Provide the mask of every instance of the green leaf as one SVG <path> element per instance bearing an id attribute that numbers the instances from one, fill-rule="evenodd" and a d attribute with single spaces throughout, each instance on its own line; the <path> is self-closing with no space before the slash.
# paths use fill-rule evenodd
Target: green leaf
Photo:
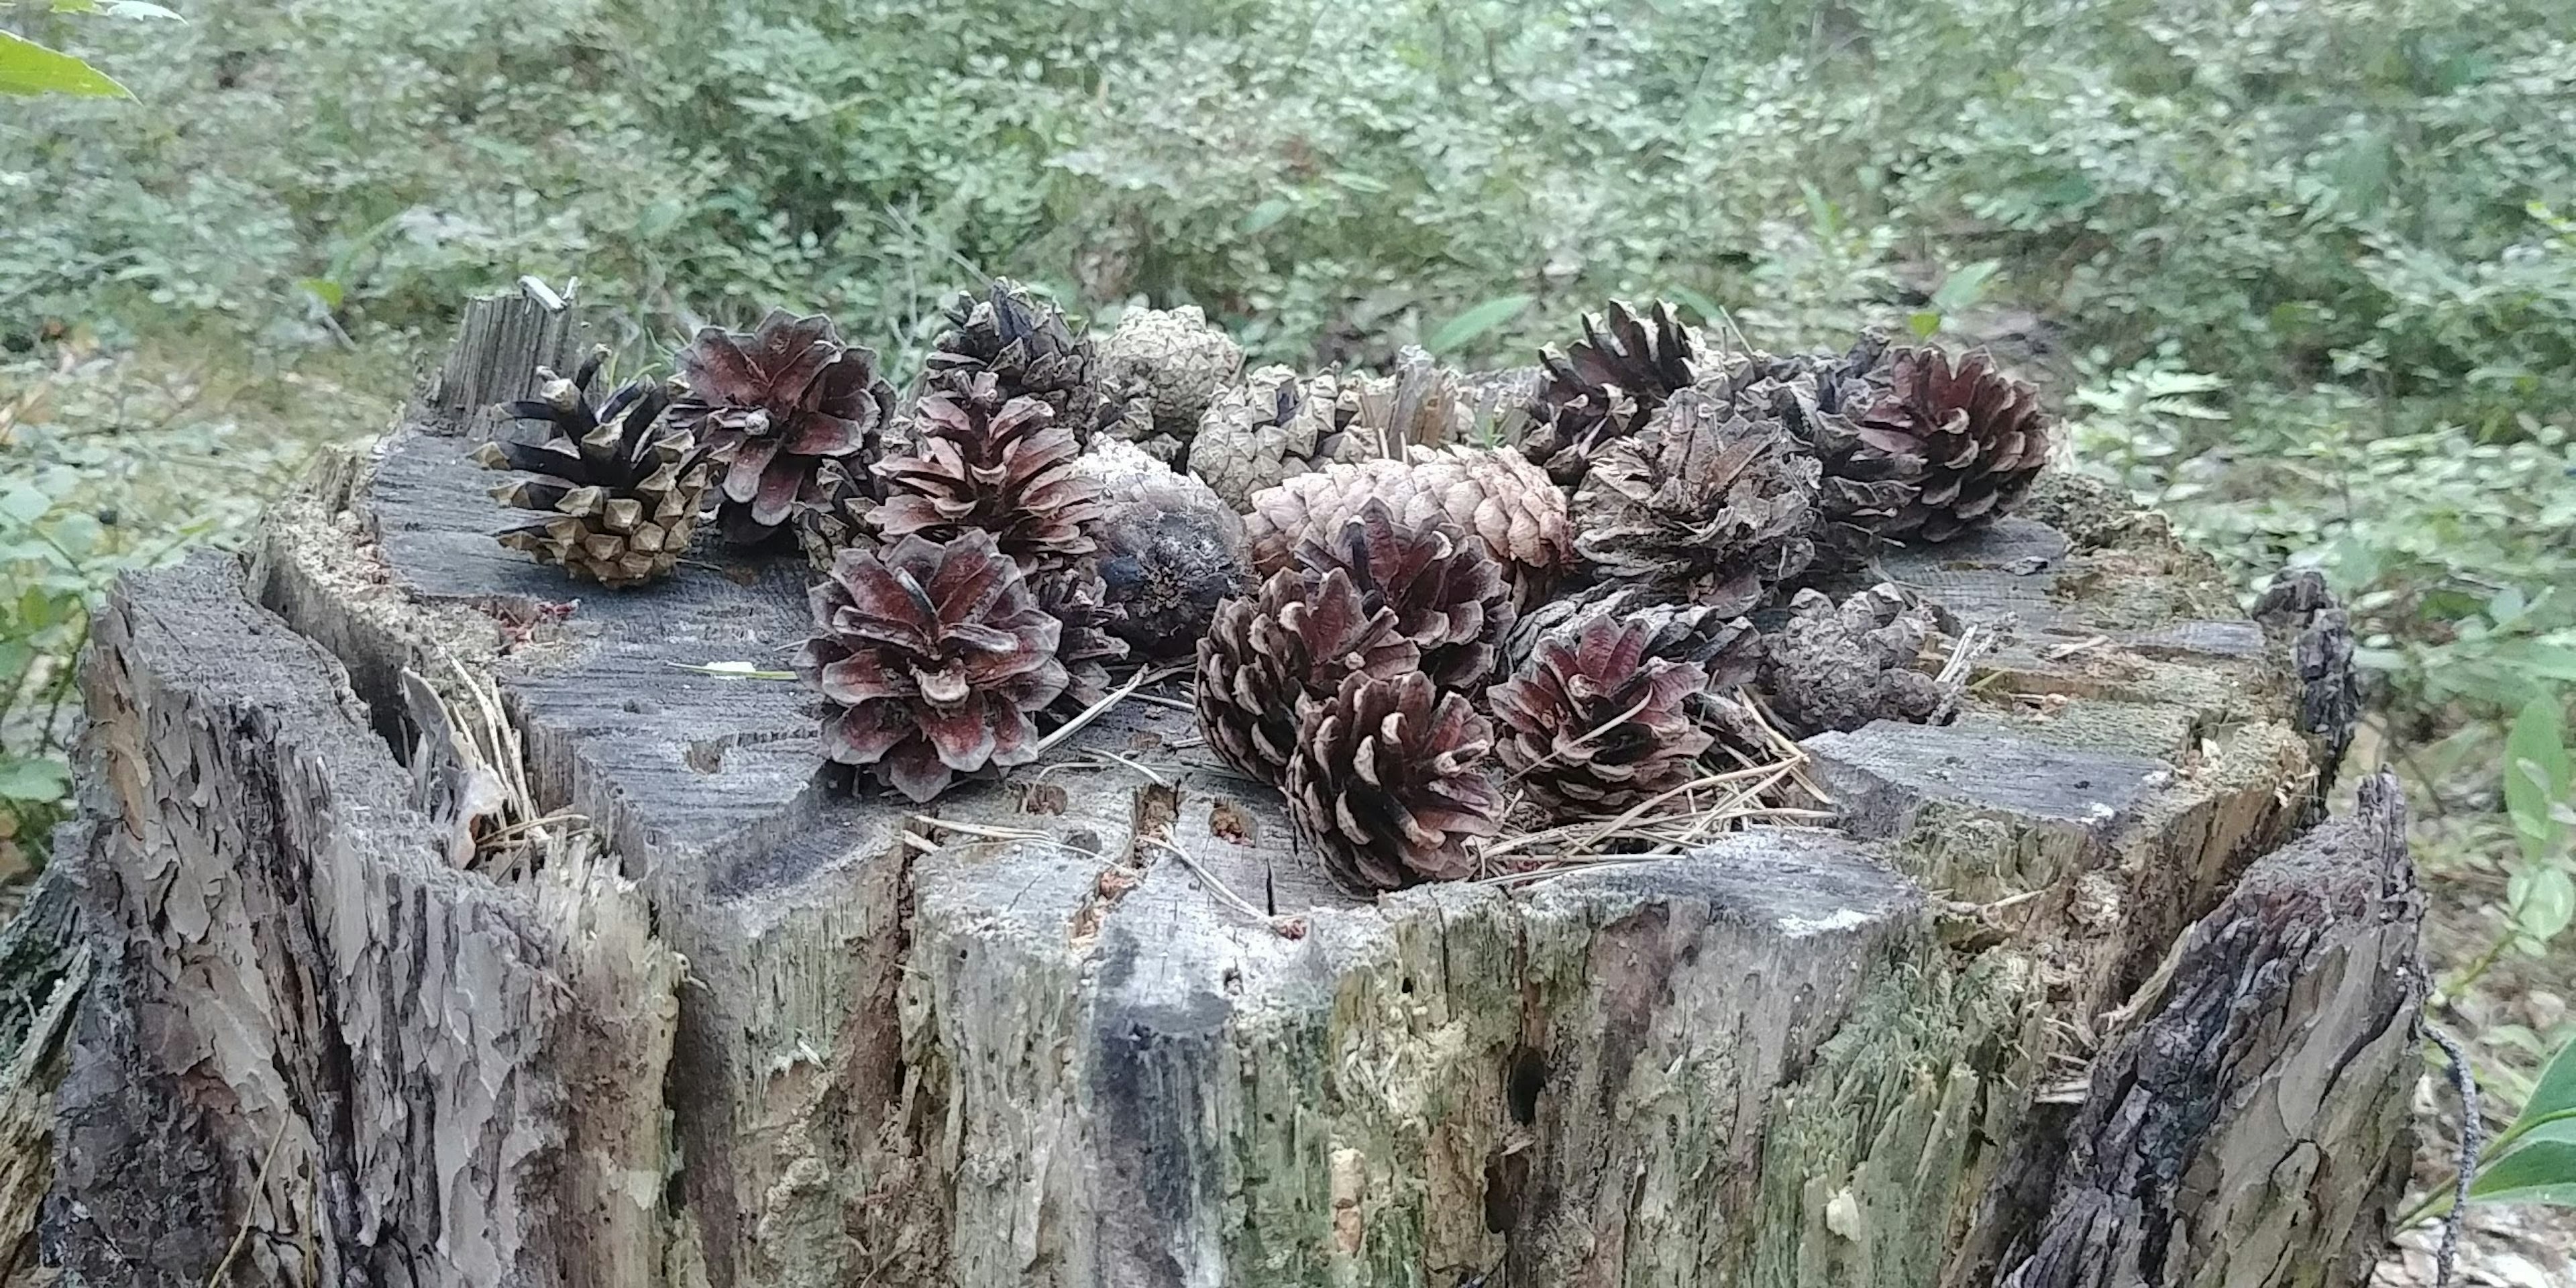
<path id="1" fill-rule="evenodd" d="M 1426 348 L 1436 353 L 1453 352 L 1521 313 L 1534 302 L 1534 295 L 1516 294 L 1486 301 L 1442 326 L 1426 342 Z"/>
<path id="2" fill-rule="evenodd" d="M 0 799 L 39 803 L 48 803 L 62 799 L 68 793 L 70 780 L 67 768 L 59 762 L 43 759 L 9 758 L 0 760 Z"/>
<path id="3" fill-rule="evenodd" d="M 2523 705 L 2507 737 L 2504 773 L 2504 792 L 2507 808 L 2527 861 L 2540 864 L 2554 849 L 2565 827 L 2551 816 L 2551 806 L 2569 796 L 2571 772 L 2570 759 L 2565 745 L 2562 708 L 2556 694 L 2545 693 Z"/>
<path id="4" fill-rule="evenodd" d="M 52 503 L 51 496 L 34 484 L 22 484 L 0 494 L 0 517 L 22 524 L 32 524 L 50 510 Z"/>
<path id="5" fill-rule="evenodd" d="M 1920 339 L 1929 339 L 1940 330 L 1943 319 L 1941 313 L 1927 310 L 1914 312 L 1909 316 L 1907 325 L 1910 332 Z"/>
<path id="6" fill-rule="evenodd" d="M 2571 1041 L 2560 1048 L 2540 1074 L 2516 1122 L 2497 1138 L 2500 1146 L 2532 1128 L 2525 1124 L 2534 1124 L 2558 1115 L 2576 1114 L 2576 1041 Z"/>
<path id="7" fill-rule="evenodd" d="M 2469 1189 L 2469 1201 L 2488 1203 L 2535 1203 L 2576 1207 L 2576 1142 L 2538 1139 L 2513 1150 L 2481 1170 Z"/>
<path id="8" fill-rule="evenodd" d="M 1974 306 L 1984 297 L 1988 284 L 2002 266 L 1998 260 L 1984 260 L 1952 271 L 1928 301 L 1932 310 L 1942 314 L 1956 314 Z"/>
<path id="9" fill-rule="evenodd" d="M 58 94 L 93 97 L 133 97 L 124 87 L 77 57 L 55 51 L 7 32 L 0 32 L 0 94 L 23 95 Z"/>
<path id="10" fill-rule="evenodd" d="M 2576 880 L 2563 867 L 2549 866 L 2519 872 L 2513 882 L 2516 908 L 2516 926 L 2523 935 L 2544 943 L 2554 938 L 2576 920 Z"/>
<path id="11" fill-rule="evenodd" d="M 341 307 L 344 297 L 344 289 L 340 283 L 326 278 L 303 278 L 296 281 L 296 286 L 310 294 L 328 310 L 336 311 Z"/>
<path id="12" fill-rule="evenodd" d="M 1281 222 L 1294 208 L 1294 203 L 1285 197 L 1274 197 L 1263 201 L 1254 207 L 1241 222 L 1241 231 L 1247 234 L 1257 234 Z"/>
<path id="13" fill-rule="evenodd" d="M 146 19 L 185 22 L 182 15 L 162 5 L 141 0 L 106 0 L 97 7 L 99 12 L 109 17 L 132 20 Z"/>
<path id="14" fill-rule="evenodd" d="M 1727 318 L 1727 311 L 1709 296 L 1686 286 L 1674 286 L 1666 292 L 1671 299 L 1689 308 L 1706 324 L 1720 324 Z"/>

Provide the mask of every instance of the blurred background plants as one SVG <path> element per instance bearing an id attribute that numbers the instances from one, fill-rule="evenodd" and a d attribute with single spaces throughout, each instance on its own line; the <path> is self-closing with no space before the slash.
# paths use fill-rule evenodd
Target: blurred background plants
<path id="1" fill-rule="evenodd" d="M 1773 348 L 1841 343 L 1864 322 L 1997 347 L 2067 409 L 2080 462 L 2168 511 L 2250 590 L 2286 563 L 2318 566 L 2356 611 L 2375 711 L 2362 748 L 2408 773 L 2439 903 L 2434 949 L 2455 970 L 2506 944 L 2450 1003 L 2508 1087 L 2566 1034 L 2564 917 L 2532 921 L 2532 876 L 2568 860 L 2528 853 L 2509 810 L 2505 747 L 2518 712 L 2564 709 L 2576 671 L 2576 10 L 2557 0 L 1861 0 L 1797 7 L 1728 0 L 1057 0 L 190 0 L 177 21 L 117 21 L 135 6 L 0 0 L 0 28 L 90 61 L 134 99 L 0 99 L 0 407 L 13 406 L 0 526 L 10 579 L 0 682 L 13 686 L 0 797 L 23 847 L 48 815 L 62 661 L 103 575 L 192 539 L 226 540 L 315 444 L 376 431 L 462 294 L 527 273 L 582 282 L 643 353 L 705 320 L 745 321 L 770 303 L 828 310 L 903 366 L 934 328 L 942 294 L 981 271 L 1026 278 L 1098 320 L 1135 301 L 1201 304 L 1264 361 L 1372 363 L 1418 341 L 1465 365 L 1517 362 L 1608 296 L 1673 298 L 1722 335 Z"/>

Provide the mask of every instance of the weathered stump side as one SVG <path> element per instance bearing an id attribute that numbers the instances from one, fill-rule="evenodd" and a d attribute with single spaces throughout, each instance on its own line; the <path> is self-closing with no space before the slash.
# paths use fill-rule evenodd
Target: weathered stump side
<path id="1" fill-rule="evenodd" d="M 2006 524 L 1883 570 L 2006 632 L 1959 724 L 1826 735 L 1807 747 L 1843 827 L 1743 832 L 1686 857 L 1568 875 L 1522 890 L 1455 884 L 1357 904 L 1293 852 L 1275 799 L 1214 767 L 1182 711 L 1130 701 L 1043 763 L 917 809 L 822 788 L 812 717 L 795 687 L 674 668 L 776 658 L 804 632 L 799 566 L 711 558 L 640 594 L 580 590 L 491 543 L 498 522 L 454 424 L 430 415 L 280 509 L 248 571 L 210 556 L 119 588 L 89 668 L 96 812 L 78 868 L 95 976 L 75 1019 L 44 1240 L 83 1283 L 203 1283 L 233 1243 L 239 1283 L 1398 1285 L 2053 1284 L 2112 1248 L 2140 1283 L 2345 1284 L 2398 1176 L 2419 980 L 2407 954 L 2418 913 L 2384 796 L 2359 821 L 2300 840 L 2328 732 L 2303 727 L 2289 644 L 2236 614 L 2206 565 L 2148 524 Z M 594 822 L 611 857 L 507 880 L 461 866 L 415 750 L 420 693 L 460 668 L 495 681 L 541 807 Z M 1271 916 L 1229 910 L 1214 881 Z"/>

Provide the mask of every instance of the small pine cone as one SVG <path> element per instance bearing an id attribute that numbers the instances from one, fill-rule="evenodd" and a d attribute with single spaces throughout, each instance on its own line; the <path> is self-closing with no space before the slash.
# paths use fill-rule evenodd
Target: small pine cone
<path id="1" fill-rule="evenodd" d="M 1156 660 L 1187 657 L 1205 633 L 1221 601 L 1246 592 L 1252 584 L 1242 518 L 1198 478 L 1176 472 L 1132 444 L 1114 439 L 1097 439 L 1075 465 L 1099 489 L 1107 509 L 1095 532 L 1100 547 L 1093 559 L 1108 588 L 1108 604 L 1116 614 L 1110 628 L 1140 656 Z"/>
<path id="2" fill-rule="evenodd" d="M 925 362 L 925 382 L 930 391 L 966 395 L 977 387 L 976 376 L 991 375 L 1002 401 L 1028 396 L 1048 405 L 1055 424 L 1072 429 L 1078 440 L 1086 442 L 1099 417 L 1102 395 L 1094 376 L 1096 357 L 1091 341 L 1075 334 L 1061 310 L 1030 295 L 1024 288 L 1006 279 L 995 279 L 982 298 L 962 292 L 947 310 L 948 328 L 938 336 Z"/>
<path id="3" fill-rule="evenodd" d="M 1698 777 L 1697 760 L 1715 741 L 1698 723 L 1696 702 L 1712 685 L 1707 664 L 1659 653 L 1655 645 L 1679 643 L 1687 632 L 1670 632 L 1671 616 L 1596 612 L 1541 638 L 1528 664 L 1487 692 L 1488 705 L 1503 730 L 1496 750 L 1516 783 L 1557 815 L 1613 814 Z"/>
<path id="4" fill-rule="evenodd" d="M 1336 415 L 1341 390 L 1337 377 L 1329 372 L 1304 381 L 1286 366 L 1268 366 L 1253 371 L 1242 384 L 1221 389 L 1201 420 L 1190 450 L 1189 470 L 1239 510 L 1254 493 L 1331 461 L 1358 457 L 1342 455 L 1346 445 L 1358 446 L 1338 433 Z"/>
<path id="5" fill-rule="evenodd" d="M 1643 434 L 1613 442 L 1598 459 L 1574 502 L 1579 551 L 1609 576 L 1652 586 L 1665 595 L 1704 604 L 1731 618 L 1759 607 L 1777 586 L 1801 575 L 1812 561 L 1818 466 L 1767 408 L 1750 407 L 1722 380 L 1675 395 Z"/>
<path id="6" fill-rule="evenodd" d="M 1243 351 L 1221 330 L 1209 324 L 1196 305 L 1169 310 L 1132 309 L 1122 315 L 1116 328 L 1097 346 L 1106 379 L 1132 397 L 1146 398 L 1156 434 L 1174 439 L 1181 449 L 1178 464 L 1185 464 L 1188 442 L 1219 389 L 1237 379 L 1242 369 Z"/>
<path id="7" fill-rule="evenodd" d="M 1034 717 L 1062 696 L 1070 681 L 1058 653 L 1063 627 L 1040 606 L 1016 564 L 979 528 L 941 544 L 913 534 L 880 551 L 845 550 L 810 594 L 815 630 L 797 659 L 796 670 L 828 703 L 821 736 L 826 757 L 838 763 L 871 767 L 877 779 L 918 803 L 934 798 L 959 774 L 1026 763 L 1037 755 Z"/>
<path id="8" fill-rule="evenodd" d="M 1843 355 L 1799 355 L 1769 360 L 1764 368 L 1774 413 L 1820 462 L 1816 567 L 1821 571 L 1846 571 L 1866 565 L 1919 497 L 1920 458 L 1890 454 L 1864 440 L 1857 419 L 1878 402 L 1884 390 L 1870 378 L 1880 368 L 1887 340 L 1873 331 Z"/>
<path id="9" fill-rule="evenodd" d="M 842 344 L 831 321 L 819 315 L 800 319 L 775 309 L 750 333 L 707 327 L 675 357 L 685 397 L 671 408 L 674 419 L 699 435 L 723 473 L 719 518 L 728 538 L 743 544 L 764 540 L 790 519 L 800 501 L 812 498 L 820 461 L 840 458 L 848 472 L 862 471 L 877 458 L 881 434 L 894 412 L 894 390 L 879 374 L 873 350 Z"/>
<path id="10" fill-rule="evenodd" d="M 1093 532 L 1107 514 L 1099 486 L 1074 466 L 1078 452 L 1071 429 L 1054 425 L 1047 405 L 1033 398 L 1000 399 L 997 379 L 988 371 L 969 378 L 966 393 L 937 393 L 921 399 L 913 416 L 917 440 L 912 454 L 889 457 L 875 467 L 887 494 L 871 515 L 876 528 L 890 540 L 918 532 L 942 540 L 970 526 L 994 533 L 1000 548 L 1031 570 L 1061 566 L 1098 548 Z"/>
<path id="11" fill-rule="evenodd" d="M 544 427 L 538 439 L 500 437 L 477 448 L 476 459 L 489 468 L 519 470 L 535 476 L 505 484 L 491 494 L 510 507 L 542 512 L 546 517 L 498 534 L 499 543 L 610 586 L 638 585 L 670 574 L 693 540 L 709 482 L 703 450 L 690 432 L 666 419 L 667 398 L 658 385 L 630 382 L 594 406 L 588 395 L 606 351 L 593 354 L 569 381 L 542 369 L 542 398 L 506 404 L 508 416 Z"/>
<path id="12" fill-rule="evenodd" d="M 1830 730 L 1854 731 L 1878 718 L 1923 724 L 1940 711 L 1944 696 L 1936 679 L 1915 668 L 1923 649 L 1939 626 L 1935 608 L 1894 584 L 1883 584 L 1849 596 L 1839 605 L 1821 591 L 1803 590 L 1792 599 L 1790 617 L 1769 642 L 1760 682 L 1771 708 L 1792 736 L 1804 737 Z"/>
<path id="13" fill-rule="evenodd" d="M 1346 570 L 1372 610 L 1381 606 L 1394 611 L 1398 632 L 1420 651 L 1419 669 L 1444 688 L 1480 689 L 1495 669 L 1501 642 L 1515 618 L 1510 591 L 1499 564 L 1444 520 L 1412 525 L 1397 520 L 1382 500 L 1372 498 L 1331 537 L 1310 533 L 1294 556 L 1299 567 L 1317 576 L 1337 569 Z"/>
<path id="14" fill-rule="evenodd" d="M 850 474 L 843 459 L 827 459 L 818 465 L 812 484 L 800 502 L 793 521 L 799 544 L 815 572 L 828 572 L 841 550 L 866 543 L 872 530 L 871 516 L 878 502 L 874 479 Z"/>
<path id="15" fill-rule="evenodd" d="M 1641 319 L 1624 302 L 1612 301 L 1602 318 L 1584 316 L 1585 339 L 1560 352 L 1552 348 L 1541 350 L 1546 377 L 1527 407 L 1529 424 L 1520 443 L 1523 452 L 1562 485 L 1576 486 L 1607 443 L 1632 433 L 1673 394 L 1696 383 L 1703 346 L 1695 331 L 1680 322 L 1669 305 L 1659 302 Z"/>
<path id="16" fill-rule="evenodd" d="M 1111 690 L 1106 663 L 1126 658 L 1128 646 L 1108 630 L 1115 615 L 1106 603 L 1107 588 L 1095 569 L 1084 563 L 1036 574 L 1030 581 L 1039 606 L 1063 626 L 1057 653 L 1068 674 L 1068 688 L 1044 714 L 1055 721 L 1067 720 L 1101 700 Z"/>
<path id="17" fill-rule="evenodd" d="M 1265 574 L 1288 565 L 1298 544 L 1314 533 L 1334 533 L 1372 497 L 1383 500 L 1398 520 L 1415 525 L 1441 518 L 1482 542 L 1489 554 L 1502 563 L 1519 602 L 1534 602 L 1558 573 L 1572 564 L 1575 545 L 1563 494 L 1537 469 L 1507 449 L 1413 448 L 1404 460 L 1375 460 L 1327 467 L 1254 495 L 1246 523 L 1255 568 Z"/>
<path id="18" fill-rule="evenodd" d="M 1889 457 L 1919 464 L 1915 472 L 1916 496 L 1889 523 L 1884 535 L 1897 540 L 1945 541 L 2005 514 L 2023 498 L 2049 459 L 2051 424 L 2034 386 L 2003 374 L 1982 350 L 1954 360 L 1946 353 L 1929 347 L 1892 350 L 1874 379 L 1885 382 L 1886 392 L 1857 418 L 1859 441 Z"/>
<path id="19" fill-rule="evenodd" d="M 1326 870 L 1345 888 L 1360 893 L 1395 890 L 1426 881 L 1472 877 L 1475 863 L 1467 838 L 1496 835 L 1501 829 L 1502 794 L 1491 772 L 1492 728 L 1461 693 L 1440 691 L 1427 676 L 1413 672 L 1386 679 L 1352 674 L 1330 695 L 1300 702 L 1294 754 L 1288 765 L 1287 792 L 1291 822 L 1320 849 Z"/>
<path id="20" fill-rule="evenodd" d="M 1231 767 L 1260 781 L 1283 787 L 1296 736 L 1296 710 L 1301 699 L 1332 694 L 1348 675 L 1391 677 L 1419 670 L 1420 653 L 1401 631 L 1393 608 L 1369 604 L 1347 570 L 1336 568 L 1320 572 L 1292 568 L 1273 575 L 1256 595 L 1223 601 L 1198 644 L 1197 707 L 1201 729 L 1211 749 Z"/>

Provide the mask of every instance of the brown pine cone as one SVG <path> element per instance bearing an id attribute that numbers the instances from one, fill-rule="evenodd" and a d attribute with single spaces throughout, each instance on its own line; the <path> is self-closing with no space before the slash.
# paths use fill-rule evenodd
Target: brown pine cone
<path id="1" fill-rule="evenodd" d="M 827 703 L 821 741 L 829 760 L 871 768 L 878 780 L 919 803 L 934 798 L 959 774 L 1025 763 L 1036 756 L 1035 716 L 1065 692 L 1069 678 L 1058 652 L 1063 626 L 1041 608 L 1015 563 L 980 529 L 968 529 L 945 544 L 910 535 L 881 551 L 845 550 L 810 594 L 816 632 L 797 657 L 796 669 Z"/>
<path id="2" fill-rule="evenodd" d="M 1299 704 L 1294 754 L 1288 765 L 1287 795 L 1291 822 L 1320 849 L 1328 874 L 1357 894 L 1393 890 L 1426 881 L 1462 879 L 1474 875 L 1475 859 L 1467 840 L 1501 831 L 1502 794 L 1491 772 L 1492 728 L 1461 693 L 1441 691 L 1418 671 L 1389 678 L 1349 675 L 1329 697 L 1309 697 Z"/>
<path id="3" fill-rule="evenodd" d="M 1841 571 L 1866 566 L 1918 498 L 1922 460 L 1909 455 L 1892 455 L 1864 441 L 1857 418 L 1873 407 L 1886 392 L 1872 377 L 1883 369 L 1886 338 L 1872 331 L 1843 355 L 1803 354 L 1763 361 L 1773 411 L 1820 464 L 1816 545 L 1818 570 Z"/>
<path id="4" fill-rule="evenodd" d="M 877 459 L 880 435 L 894 414 L 894 391 L 880 375 L 873 350 L 842 344 L 830 319 L 818 315 L 801 319 L 775 309 L 750 333 L 705 328 L 675 358 L 684 398 L 672 405 L 672 418 L 698 435 L 723 473 L 719 519 L 728 538 L 742 544 L 766 539 L 793 515 L 799 501 L 810 497 L 821 460 L 841 458 L 854 474 Z"/>
<path id="5" fill-rule="evenodd" d="M 1129 442 L 1103 437 L 1078 459 L 1075 466 L 1100 490 L 1107 511 L 1096 530 L 1101 549 L 1093 559 L 1107 585 L 1113 632 L 1143 657 L 1157 660 L 1190 657 L 1221 602 L 1253 587 L 1241 517 L 1198 478 L 1175 471 Z"/>
<path id="6" fill-rule="evenodd" d="M 829 571 L 840 550 L 868 542 L 871 529 L 870 516 L 878 503 L 878 481 L 851 474 L 842 459 L 828 459 L 818 464 L 813 481 L 800 500 L 792 522 L 800 545 L 814 571 Z"/>
<path id="7" fill-rule="evenodd" d="M 1886 392 L 1857 419 L 1859 442 L 1888 457 L 1915 463 L 1916 496 L 1889 522 L 1884 535 L 1899 540 L 1947 541 L 2006 513 L 2023 498 L 2049 459 L 2051 423 L 2035 387 L 2001 373 L 1983 350 L 1955 360 L 1936 348 L 1908 348 L 1891 351 L 1877 377 L 1885 382 Z"/>
<path id="8" fill-rule="evenodd" d="M 1444 688 L 1480 689 L 1496 666 L 1501 641 L 1515 620 L 1510 590 L 1497 563 L 1444 520 L 1409 525 L 1396 520 L 1382 499 L 1372 498 L 1331 537 L 1310 533 L 1295 552 L 1296 565 L 1314 575 L 1345 569 L 1372 610 L 1382 606 L 1394 611 L 1398 631 L 1420 651 L 1420 669 Z"/>
<path id="9" fill-rule="evenodd" d="M 1769 642 L 1760 682 L 1771 709 L 1791 736 L 1804 737 L 1830 730 L 1854 731 L 1878 718 L 1923 724 L 1941 710 L 1944 696 L 1936 679 L 1917 668 L 1923 649 L 1939 626 L 1936 609 L 1910 592 L 1890 583 L 1847 596 L 1839 605 L 1821 591 L 1803 590 L 1792 599 L 1790 617 Z"/>
<path id="10" fill-rule="evenodd" d="M 1698 724 L 1695 701 L 1712 685 L 1708 665 L 1657 653 L 1654 647 L 1668 622 L 1642 614 L 1595 613 L 1540 639 L 1528 664 L 1487 692 L 1488 705 L 1503 731 L 1496 750 L 1512 781 L 1558 816 L 1615 813 L 1699 777 L 1698 758 L 1715 739 Z"/>
<path id="11" fill-rule="evenodd" d="M 1054 424 L 1070 428 L 1079 440 L 1086 440 L 1099 417 L 1102 395 L 1093 374 L 1097 359 L 1091 341 L 1075 334 L 1061 310 L 1032 296 L 1026 289 L 1007 279 L 994 279 L 982 297 L 962 292 L 947 310 L 948 327 L 937 337 L 925 362 L 925 383 L 930 391 L 969 395 L 978 375 L 991 374 L 1003 401 L 1028 396 L 1048 405 Z"/>
<path id="12" fill-rule="evenodd" d="M 1394 609 L 1368 604 L 1348 571 L 1336 568 L 1321 572 L 1287 568 L 1272 576 L 1255 596 L 1223 601 L 1199 644 L 1196 701 L 1201 729 L 1211 749 L 1231 767 L 1257 780 L 1282 787 L 1296 732 L 1295 713 L 1300 699 L 1329 694 L 1349 675 L 1393 676 L 1419 670 L 1421 653 L 1402 633 Z"/>
<path id="13" fill-rule="evenodd" d="M 506 483 L 491 494 L 506 505 L 545 516 L 497 535 L 501 544 L 612 587 L 641 584 L 670 574 L 692 542 L 709 482 L 704 450 L 690 431 L 667 420 L 665 391 L 647 382 L 628 383 L 595 405 L 588 394 L 606 354 L 604 349 L 594 353 L 568 381 L 540 368 L 541 398 L 504 405 L 507 416 L 541 426 L 541 437 L 500 436 L 477 448 L 476 459 L 488 468 L 520 470 L 536 477 Z"/>
<path id="14" fill-rule="evenodd" d="M 1400 349 L 1393 372 L 1385 376 L 1358 375 L 1342 381 L 1336 428 L 1355 443 L 1348 453 L 1335 459 L 1402 458 L 1414 447 L 1441 448 L 1464 439 L 1473 421 L 1473 409 L 1462 395 L 1461 377 L 1415 345 Z"/>
<path id="15" fill-rule="evenodd" d="M 1659 302 L 1641 319 L 1624 302 L 1611 301 L 1603 318 L 1583 317 L 1585 339 L 1560 352 L 1552 348 L 1541 350 L 1545 379 L 1527 407 L 1529 422 L 1520 449 L 1559 483 L 1571 487 L 1578 484 L 1607 443 L 1636 431 L 1669 396 L 1695 383 L 1703 346 L 1695 332 L 1680 322 L 1669 305 Z"/>
<path id="16" fill-rule="evenodd" d="M 1059 723 L 1083 712 L 1111 691 L 1106 663 L 1126 658 L 1128 646 L 1108 630 L 1115 614 L 1106 602 L 1107 588 L 1095 569 L 1085 562 L 1044 572 L 1031 577 L 1031 587 L 1039 606 L 1064 627 L 1056 653 L 1068 672 L 1068 687 L 1043 715 Z"/>
<path id="17" fill-rule="evenodd" d="M 1033 398 L 1000 399 L 995 375 L 984 371 L 968 379 L 966 393 L 940 393 L 923 398 L 913 414 L 917 440 L 912 454 L 888 457 L 875 467 L 887 493 L 870 518 L 887 539 L 919 533 L 943 540 L 970 526 L 994 533 L 1000 547 L 1031 571 L 1059 566 L 1097 549 L 1093 532 L 1106 513 L 1098 485 L 1074 466 L 1078 451 L 1071 429 L 1054 425 L 1047 405 Z"/>
<path id="18" fill-rule="evenodd" d="M 1296 477 L 1254 496 L 1246 524 L 1255 569 L 1266 573 L 1288 565 L 1298 544 L 1311 533 L 1334 533 L 1372 497 L 1385 501 L 1396 518 L 1411 525 L 1442 518 L 1481 541 L 1490 555 L 1503 564 L 1519 602 L 1534 602 L 1557 574 L 1572 564 L 1575 545 L 1562 493 L 1536 468 L 1508 450 L 1455 447 L 1446 449 L 1412 448 L 1405 460 L 1377 460 L 1334 466 Z"/>
<path id="19" fill-rule="evenodd" d="M 1759 379 L 1750 376 L 1739 386 L 1719 379 L 1675 395 L 1642 434 L 1612 442 L 1597 461 L 1573 504 L 1579 551 L 1610 577 L 1646 584 L 1665 596 L 1704 604 L 1731 618 L 1762 605 L 1775 587 L 1802 574 L 1815 557 L 1812 538 L 1818 467 L 1774 415 L 1738 396 Z"/>

